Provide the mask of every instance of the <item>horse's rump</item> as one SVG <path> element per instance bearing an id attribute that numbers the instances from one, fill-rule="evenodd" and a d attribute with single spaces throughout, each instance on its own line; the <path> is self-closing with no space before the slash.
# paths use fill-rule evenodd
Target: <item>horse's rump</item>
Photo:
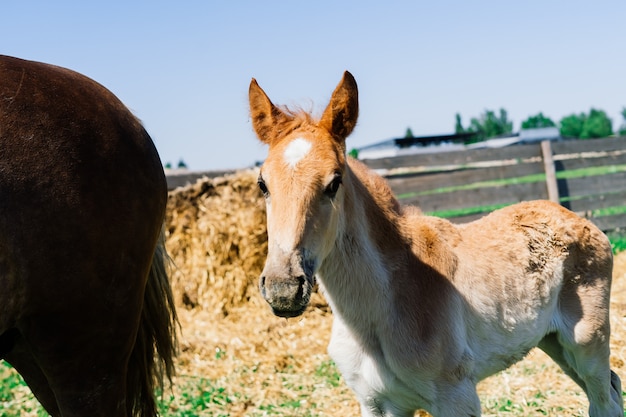
<path id="1" fill-rule="evenodd" d="M 152 398 L 153 378 L 148 385 L 126 380 L 127 368 L 136 376 L 152 370 L 154 343 L 163 357 L 167 374 L 172 371 L 171 357 L 175 341 L 173 325 L 175 315 L 166 277 L 150 272 L 152 262 L 162 263 L 161 253 L 155 253 L 164 218 L 167 190 L 161 162 L 150 137 L 141 124 L 113 94 L 95 81 L 67 69 L 0 55 L 0 289 L 0 334 L 14 335 L 4 339 L 4 357 L 22 373 L 38 398 L 53 415 L 55 409 L 130 415 L 118 408 L 139 409 L 143 415 L 155 414 L 154 402 L 140 406 L 131 397 Z M 126 400 L 116 390 L 133 392 Z M 90 399 L 73 400 L 77 393 Z M 107 365 L 111 370 L 89 370 Z M 146 345 L 138 348 L 136 339 Z"/>

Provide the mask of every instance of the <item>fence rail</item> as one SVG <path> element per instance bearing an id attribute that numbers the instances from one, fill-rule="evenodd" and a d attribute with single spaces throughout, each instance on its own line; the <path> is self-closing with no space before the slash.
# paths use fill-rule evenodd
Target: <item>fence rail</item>
<path id="1" fill-rule="evenodd" d="M 590 140 L 573 140 L 520 145 L 497 149 L 481 149 L 409 155 L 363 161 L 370 167 L 382 173 L 401 202 L 418 206 L 425 212 L 447 217 L 454 222 L 465 222 L 481 217 L 498 207 L 528 200 L 551 198 L 580 215 L 587 217 L 606 232 L 626 228 L 626 137 Z M 553 196 L 548 192 L 551 187 Z"/>

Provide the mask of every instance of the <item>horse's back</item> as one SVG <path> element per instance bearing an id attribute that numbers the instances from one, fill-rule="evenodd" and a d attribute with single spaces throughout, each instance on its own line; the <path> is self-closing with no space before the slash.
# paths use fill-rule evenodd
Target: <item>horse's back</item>
<path id="1" fill-rule="evenodd" d="M 592 223 L 558 204 L 543 199 L 515 204 L 493 212 L 486 217 L 459 227 L 462 234 L 466 237 L 471 238 L 476 246 L 495 249 L 499 248 L 515 258 L 514 253 L 525 256 L 528 262 L 527 271 L 540 270 L 549 260 L 556 259 L 578 261 L 582 256 L 587 264 L 602 265 L 612 262 L 611 244 L 605 234 Z"/>
<path id="2" fill-rule="evenodd" d="M 458 270 L 458 278 L 476 293 L 477 283 L 492 297 L 499 294 L 514 301 L 519 297 L 523 302 L 538 303 L 542 300 L 552 300 L 555 292 L 582 284 L 587 280 L 594 280 L 606 289 L 607 295 L 610 288 L 612 264 L 612 252 L 609 240 L 594 224 L 557 204 L 548 201 L 538 200 L 517 204 L 498 210 L 479 220 L 456 227 L 460 235 L 458 246 L 453 249 L 461 260 L 458 265 L 471 265 L 471 270 Z M 511 299 L 510 294 L 516 295 Z"/>

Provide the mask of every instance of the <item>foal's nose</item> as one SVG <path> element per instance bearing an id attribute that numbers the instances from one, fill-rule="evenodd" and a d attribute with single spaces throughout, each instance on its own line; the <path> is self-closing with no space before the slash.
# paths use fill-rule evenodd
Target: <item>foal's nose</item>
<path id="1" fill-rule="evenodd" d="M 274 314 L 281 317 L 295 317 L 301 315 L 305 310 L 310 300 L 315 281 L 314 274 L 314 263 L 310 260 L 299 250 L 288 252 L 275 248 L 268 255 L 259 283 L 260 292 L 271 307 Z"/>
<path id="2" fill-rule="evenodd" d="M 277 278 L 275 277 L 269 278 L 263 274 L 260 280 L 260 289 L 261 293 L 265 299 L 270 305 L 275 315 L 282 317 L 294 317 L 302 314 L 308 305 L 310 293 L 305 276 Z"/>

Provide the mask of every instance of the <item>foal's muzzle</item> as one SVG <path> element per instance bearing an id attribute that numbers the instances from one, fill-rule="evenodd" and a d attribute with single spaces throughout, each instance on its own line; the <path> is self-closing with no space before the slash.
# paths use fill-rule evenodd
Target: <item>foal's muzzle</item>
<path id="1" fill-rule="evenodd" d="M 281 317 L 295 317 L 301 315 L 305 310 L 309 303 L 315 280 L 313 273 L 313 267 L 307 263 L 295 262 L 286 267 L 273 268 L 267 264 L 261 276 L 259 285 L 261 294 L 271 307 L 274 314 Z"/>
<path id="2" fill-rule="evenodd" d="M 274 314 L 278 316 L 287 318 L 301 315 L 306 309 L 309 303 L 313 285 L 314 279 L 303 276 L 294 277 L 288 280 L 272 280 L 268 282 L 267 277 L 261 276 L 260 287 L 261 293 L 271 307 Z"/>

